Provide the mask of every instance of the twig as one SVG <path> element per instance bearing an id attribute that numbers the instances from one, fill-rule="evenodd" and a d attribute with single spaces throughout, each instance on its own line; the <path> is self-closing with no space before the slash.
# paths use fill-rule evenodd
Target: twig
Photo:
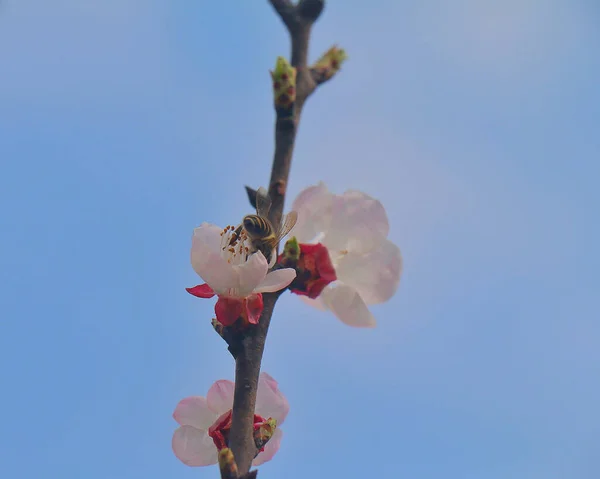
<path id="1" fill-rule="evenodd" d="M 307 65 L 310 34 L 313 23 L 317 20 L 324 7 L 324 0 L 301 0 L 296 6 L 288 0 L 268 0 L 286 26 L 291 38 L 291 64 L 297 69 L 296 88 L 296 100 L 293 119 L 277 118 L 275 126 L 275 149 L 269 188 L 269 192 L 272 202 L 269 218 L 273 224 L 278 224 L 281 220 L 294 145 L 302 108 L 306 100 L 313 92 L 317 86 Z M 229 446 L 232 450 L 241 476 L 247 474 L 257 451 L 253 435 L 253 423 L 257 389 L 262 357 L 267 334 L 275 304 L 281 292 L 263 295 L 264 309 L 258 325 L 248 329 L 241 343 L 236 359 L 235 387 L 231 429 L 229 439 Z M 251 203 L 253 190 L 246 187 Z"/>

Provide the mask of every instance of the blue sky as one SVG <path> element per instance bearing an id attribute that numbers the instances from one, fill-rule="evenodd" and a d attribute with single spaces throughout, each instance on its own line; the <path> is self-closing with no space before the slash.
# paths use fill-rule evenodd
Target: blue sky
<path id="1" fill-rule="evenodd" d="M 282 448 L 273 461 L 261 467 L 261 479 L 317 477 L 584 479 L 599 477 L 600 356 L 598 191 L 599 11 L 594 2 L 560 0 L 421 2 L 331 0 L 314 30 L 311 55 L 314 60 L 334 42 L 346 48 L 350 57 L 341 74 L 311 97 L 303 115 L 290 182 L 290 196 L 323 179 L 334 192 L 356 187 L 380 199 L 389 211 L 391 236 L 403 252 L 405 267 L 399 292 L 390 302 L 373 308 L 379 328 L 368 331 L 347 328 L 330 315 L 308 309 L 288 294 L 278 303 L 262 368 L 276 378 L 291 404 Z M 189 263 L 190 232 L 201 222 L 234 223 L 249 211 L 242 186 L 267 183 L 273 147 L 273 115 L 268 71 L 277 55 L 288 54 L 288 36 L 266 2 L 212 2 L 149 0 L 106 0 L 102 2 L 7 0 L 0 7 L 0 158 L 0 265 L 0 379 L 3 383 L 0 476 L 15 479 L 38 477 L 106 479 L 218 477 L 216 468 L 196 469 L 183 466 L 171 453 L 172 411 L 181 397 L 205 393 L 214 380 L 233 377 L 233 362 L 209 324 L 214 303 L 191 297 L 183 289 L 199 282 Z"/>

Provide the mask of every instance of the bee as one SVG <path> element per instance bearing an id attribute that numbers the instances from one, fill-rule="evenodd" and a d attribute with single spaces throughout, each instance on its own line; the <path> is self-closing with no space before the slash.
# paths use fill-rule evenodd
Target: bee
<path id="1" fill-rule="evenodd" d="M 276 260 L 276 249 L 281 239 L 289 233 L 297 222 L 297 211 L 292 211 L 283 216 L 281 223 L 275 227 L 268 219 L 268 214 L 272 204 L 271 199 L 267 191 L 264 187 L 260 187 L 257 191 L 256 196 L 256 214 L 247 215 L 243 218 L 242 223 L 236 230 L 232 240 L 237 239 L 240 235 L 243 227 L 251 243 L 253 250 L 262 252 L 269 264 L 269 268 L 273 266 Z"/>

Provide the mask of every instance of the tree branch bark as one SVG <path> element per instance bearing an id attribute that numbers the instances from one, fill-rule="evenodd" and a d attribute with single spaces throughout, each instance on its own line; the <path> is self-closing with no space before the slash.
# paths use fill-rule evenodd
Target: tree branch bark
<path id="1" fill-rule="evenodd" d="M 289 32 L 291 41 L 291 65 L 297 68 L 295 109 L 293 118 L 277 118 L 275 125 L 275 149 L 269 188 L 272 204 L 268 219 L 274 224 L 278 224 L 282 217 L 294 146 L 303 104 L 317 86 L 308 67 L 308 52 L 311 28 L 323 9 L 325 0 L 301 0 L 296 6 L 288 0 L 268 0 L 283 21 Z M 257 451 L 253 437 L 253 420 L 260 369 L 266 338 L 275 304 L 281 292 L 263 295 L 264 309 L 258 326 L 248 329 L 236 358 L 235 389 L 229 445 L 233 452 L 240 476 L 248 473 Z M 252 191 L 247 188 L 249 199 Z"/>

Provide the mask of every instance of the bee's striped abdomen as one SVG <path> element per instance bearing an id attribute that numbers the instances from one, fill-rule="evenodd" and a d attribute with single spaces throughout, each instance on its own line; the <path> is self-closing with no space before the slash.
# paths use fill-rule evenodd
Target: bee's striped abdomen
<path id="1" fill-rule="evenodd" d="M 248 233 L 252 236 L 256 237 L 258 236 L 262 237 L 269 236 L 274 233 L 271 225 L 269 221 L 262 217 L 257 215 L 247 215 L 243 221 L 244 227 Z"/>

